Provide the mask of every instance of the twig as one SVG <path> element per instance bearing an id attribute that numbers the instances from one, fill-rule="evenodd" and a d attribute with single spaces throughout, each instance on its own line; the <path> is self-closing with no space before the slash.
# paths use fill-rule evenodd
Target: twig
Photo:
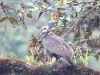
<path id="1" fill-rule="evenodd" d="M 1 12 L 0 15 L 1 16 L 3 12 Z"/>
<path id="2" fill-rule="evenodd" d="M 72 44 L 75 45 L 88 41 L 89 40 L 85 39 L 74 43 Z"/>
<path id="3" fill-rule="evenodd" d="M 30 28 L 40 35 L 40 33 L 33 28 L 27 25 L 25 25 L 29 28 Z"/>
<path id="4" fill-rule="evenodd" d="M 7 20 L 5 23 L 5 28 L 2 38 L 1 37 L 0 42 L 4 37 L 6 30 L 6 26 Z"/>
<path id="5" fill-rule="evenodd" d="M 13 25 L 14 27 L 14 24 L 8 16 L 5 11 L 4 8 L 3 4 L 1 5 L 2 7 L 2 9 L 7 18 Z"/>
<path id="6" fill-rule="evenodd" d="M 9 2 L 6 4 L 23 4 L 23 2 Z"/>
<path id="7" fill-rule="evenodd" d="M 87 16 L 92 15 L 89 13 L 94 13 L 92 12 L 96 11 L 96 6 L 91 9 L 87 11 L 81 16 L 80 16 L 74 24 L 67 32 L 63 37 L 64 39 L 66 37 L 67 38 L 70 32 L 75 26 L 79 26 L 82 25 L 82 24 L 84 20 Z"/>
<path id="8" fill-rule="evenodd" d="M 75 23 L 67 32 L 62 38 L 68 37 L 68 36 L 70 32 L 76 25 Z M 75 22 L 76 23 L 78 20 Z"/>

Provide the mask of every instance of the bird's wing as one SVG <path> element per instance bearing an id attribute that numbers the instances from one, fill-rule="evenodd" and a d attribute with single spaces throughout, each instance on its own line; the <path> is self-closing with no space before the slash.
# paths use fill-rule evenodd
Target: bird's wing
<path id="1" fill-rule="evenodd" d="M 73 50 L 63 39 L 59 37 L 54 34 L 52 37 L 54 38 L 62 44 L 68 49 L 66 50 L 70 50 L 73 55 Z"/>
<path id="2" fill-rule="evenodd" d="M 47 37 L 49 38 L 45 38 L 44 37 L 43 42 L 44 49 L 50 51 L 48 52 L 54 53 L 62 57 L 62 56 L 65 57 L 69 58 L 72 57 L 72 53 L 69 49 L 69 46 L 67 47 L 66 48 L 67 44 L 65 43 L 63 43 L 62 39 L 61 39 L 57 36 L 56 35 L 52 35 L 52 36 Z M 64 46 L 64 44 L 65 44 L 65 45 Z"/>

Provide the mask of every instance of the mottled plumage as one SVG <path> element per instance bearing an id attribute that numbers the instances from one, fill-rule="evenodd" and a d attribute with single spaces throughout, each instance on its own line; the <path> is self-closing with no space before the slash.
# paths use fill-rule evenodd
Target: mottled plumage
<path id="1" fill-rule="evenodd" d="M 63 39 L 51 32 L 48 26 L 45 26 L 41 28 L 41 29 L 42 43 L 45 51 L 50 57 L 54 56 L 55 57 L 58 59 L 59 58 L 61 58 L 63 63 L 67 65 L 72 65 L 73 63 L 71 61 L 73 54 L 73 50 Z"/>

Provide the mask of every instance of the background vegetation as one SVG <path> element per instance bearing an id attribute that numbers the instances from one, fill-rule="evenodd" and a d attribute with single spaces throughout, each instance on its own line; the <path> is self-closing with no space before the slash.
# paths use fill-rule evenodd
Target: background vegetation
<path id="1" fill-rule="evenodd" d="M 41 27 L 45 25 L 49 25 L 52 31 L 56 34 L 61 37 L 73 47 L 75 51 L 75 56 L 73 60 L 76 63 L 80 65 L 87 65 L 95 69 L 100 70 L 99 64 L 100 62 L 99 58 L 100 52 L 100 22 L 100 1 L 98 0 L 86 0 L 88 1 L 82 0 L 50 0 L 52 1 L 46 0 L 23 0 L 25 1 L 17 0 L 1 0 L 0 3 L 0 57 L 14 57 L 29 61 L 30 62 L 36 62 L 40 63 L 42 62 L 49 61 L 49 58 L 48 58 L 43 55 L 42 48 L 40 43 L 38 43 L 38 40 L 40 37 L 39 31 Z M 31 57 L 32 55 L 33 57 L 31 58 L 35 60 L 30 61 Z M 14 51 L 14 55 L 13 53 Z"/>

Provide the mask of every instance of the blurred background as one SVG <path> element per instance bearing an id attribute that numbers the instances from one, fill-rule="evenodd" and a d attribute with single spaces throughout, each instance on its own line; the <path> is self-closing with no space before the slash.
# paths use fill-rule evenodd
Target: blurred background
<path id="1" fill-rule="evenodd" d="M 9 57 L 9 54 L 11 51 L 15 53 L 16 56 L 14 57 L 25 60 L 25 57 L 28 53 L 27 52 L 29 44 L 28 40 L 31 36 L 33 34 L 37 37 L 39 37 L 39 31 L 41 27 L 45 25 L 49 25 L 51 27 L 55 27 L 55 25 L 53 23 L 49 22 L 51 20 L 50 15 L 51 17 L 50 12 L 47 12 L 43 13 L 38 22 L 34 22 L 38 19 L 39 11 L 40 10 L 35 10 L 37 11 L 32 12 L 32 16 L 34 16 L 30 19 L 31 18 L 25 18 L 25 24 L 27 25 L 27 29 L 24 28 L 23 25 L 18 24 L 14 25 L 17 27 L 14 28 L 12 27 L 10 22 L 7 20 L 3 22 L 0 23 L 0 39 L 3 37 L 3 39 L 1 40 L 0 41 L 0 56 L 5 57 Z M 100 58 L 97 62 L 94 56 L 93 58 L 91 55 L 89 62 L 89 65 L 88 66 L 92 67 L 92 68 L 100 71 Z M 96 35 L 94 36 L 98 35 L 99 32 L 100 34 L 100 31 L 94 30 L 92 36 L 93 36 Z M 21 8 L 13 4 L 11 6 L 17 9 L 19 9 Z M 19 0 L 7 0 L 7 2 L 16 2 Z M 16 14 L 7 13 L 8 15 L 15 16 L 16 18 Z M 25 3 L 30 3 L 32 2 L 28 0 L 24 0 Z M 72 36 L 68 38 L 67 41 L 70 42 L 72 38 L 71 38 Z M 2 13 L 1 6 L 0 8 L 0 13 Z M 6 26 L 6 32 L 5 29 L 5 24 Z M 4 32 L 4 30 L 5 31 L 5 35 Z M 91 1 L 93 0 L 88 0 Z M 4 34 L 4 37 L 3 35 Z"/>

